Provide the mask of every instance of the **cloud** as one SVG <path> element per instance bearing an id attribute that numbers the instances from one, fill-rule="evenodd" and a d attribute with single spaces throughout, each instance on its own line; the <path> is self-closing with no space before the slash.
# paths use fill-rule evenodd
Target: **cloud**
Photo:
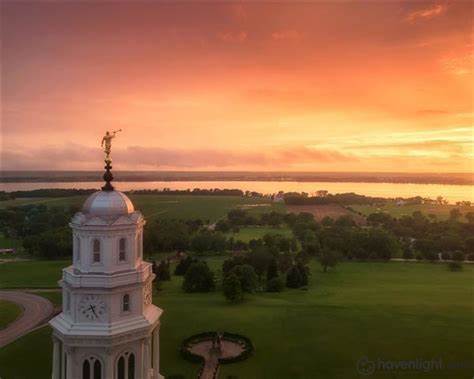
<path id="1" fill-rule="evenodd" d="M 445 70 L 446 71 L 452 74 L 460 76 L 463 75 L 467 75 L 472 73 L 472 68 L 474 65 L 474 53 L 470 52 L 469 53 L 456 56 L 447 57 L 442 60 L 442 65 Z"/>
<path id="2" fill-rule="evenodd" d="M 281 41 L 285 41 L 292 40 L 292 41 L 299 40 L 301 39 L 303 35 L 299 32 L 295 30 L 283 30 L 281 31 L 276 31 L 271 34 L 273 40 Z"/>
<path id="3" fill-rule="evenodd" d="M 276 147 L 258 151 L 248 150 L 244 151 L 211 149 L 168 149 L 157 147 L 130 146 L 123 149 L 113 149 L 114 166 L 119 169 L 174 169 L 178 170 L 207 169 L 231 169 L 235 168 L 252 169 L 271 169 L 275 167 L 297 167 L 301 165 L 328 163 L 353 160 L 353 158 L 333 150 L 312 148 L 304 146 Z M 25 151 L 18 149 L 2 151 L 2 170 L 74 170 L 101 169 L 102 154 L 100 149 L 73 144 L 66 148 L 52 147 L 46 147 Z"/>
<path id="4" fill-rule="evenodd" d="M 248 35 L 247 32 L 243 31 L 238 31 L 240 32 L 224 32 L 218 33 L 218 37 L 221 41 L 233 43 L 242 43 L 246 40 Z"/>
<path id="5" fill-rule="evenodd" d="M 406 16 L 405 20 L 412 23 L 416 22 L 419 20 L 425 20 L 433 18 L 441 15 L 446 12 L 447 8 L 447 4 L 435 4 L 429 7 L 411 12 Z"/>

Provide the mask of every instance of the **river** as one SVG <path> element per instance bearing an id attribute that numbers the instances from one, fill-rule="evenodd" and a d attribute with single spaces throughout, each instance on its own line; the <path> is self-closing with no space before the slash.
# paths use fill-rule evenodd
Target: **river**
<path id="1" fill-rule="evenodd" d="M 326 190 L 332 193 L 341 193 L 352 192 L 363 195 L 388 198 L 399 197 L 408 197 L 419 196 L 434 199 L 440 195 L 451 203 L 459 201 L 474 201 L 474 185 L 424 184 L 390 183 L 344 182 L 308 182 L 286 181 L 148 181 L 132 182 L 114 182 L 115 187 L 119 190 L 124 191 L 146 189 L 161 189 L 165 188 L 182 190 L 195 188 L 208 189 L 218 188 L 223 189 L 237 189 L 254 191 L 266 194 L 272 194 L 279 191 L 290 192 L 306 192 L 311 194 L 319 190 Z M 47 188 L 60 188 L 64 189 L 71 188 L 81 189 L 100 188 L 104 182 L 36 182 L 32 183 L 0 183 L 0 191 L 6 191 L 29 190 Z"/>

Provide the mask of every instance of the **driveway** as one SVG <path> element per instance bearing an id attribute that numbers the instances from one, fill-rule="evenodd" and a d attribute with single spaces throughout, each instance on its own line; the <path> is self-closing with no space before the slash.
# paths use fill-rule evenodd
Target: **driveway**
<path id="1" fill-rule="evenodd" d="M 26 334 L 37 326 L 47 321 L 52 316 L 54 309 L 53 305 L 48 299 L 29 293 L 14 291 L 0 291 L 0 299 L 15 303 L 21 307 L 23 311 L 21 315 L 4 329 L 0 331 L 0 348 L 12 342 L 22 336 Z"/>

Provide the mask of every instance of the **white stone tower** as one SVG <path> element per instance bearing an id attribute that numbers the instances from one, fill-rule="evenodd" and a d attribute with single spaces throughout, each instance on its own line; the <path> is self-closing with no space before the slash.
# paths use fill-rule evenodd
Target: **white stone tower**
<path id="1" fill-rule="evenodd" d="M 110 161 L 106 163 L 106 184 L 101 191 L 96 192 L 87 199 L 81 211 L 74 216 L 70 224 L 73 234 L 73 264 L 64 269 L 61 284 L 63 296 L 63 311 L 49 322 L 53 329 L 53 379 L 152 379 L 163 378 L 159 372 L 159 329 L 162 310 L 152 304 L 152 282 L 154 278 L 151 264 L 143 261 L 143 228 L 145 221 L 141 213 L 134 210 L 133 204 L 125 194 L 114 190 L 110 183 L 112 179 Z"/>

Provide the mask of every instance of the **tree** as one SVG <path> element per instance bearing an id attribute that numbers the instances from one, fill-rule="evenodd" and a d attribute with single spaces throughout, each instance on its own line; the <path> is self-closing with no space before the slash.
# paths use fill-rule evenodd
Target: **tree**
<path id="1" fill-rule="evenodd" d="M 452 262 L 448 263 L 448 270 L 453 272 L 462 271 L 463 266 L 462 265 L 460 262 Z"/>
<path id="2" fill-rule="evenodd" d="M 288 270 L 286 277 L 286 286 L 290 288 L 298 288 L 302 286 L 303 279 L 301 275 L 299 268 L 295 265 Z"/>
<path id="3" fill-rule="evenodd" d="M 329 268 L 333 268 L 338 264 L 339 260 L 339 256 L 337 252 L 336 251 L 327 249 L 323 249 L 318 257 L 319 262 L 323 268 L 323 272 L 327 272 Z"/>
<path id="4" fill-rule="evenodd" d="M 283 291 L 285 284 L 284 280 L 280 277 L 275 277 L 267 281 L 266 290 L 268 292 L 279 292 Z"/>
<path id="5" fill-rule="evenodd" d="M 456 261 L 460 261 L 459 262 L 464 260 L 464 254 L 460 251 L 456 251 L 452 253 L 452 260 Z"/>
<path id="6" fill-rule="evenodd" d="M 474 224 L 474 212 L 471 211 L 465 214 L 465 218 L 466 218 L 469 224 Z"/>
<path id="7" fill-rule="evenodd" d="M 188 256 L 185 258 L 180 260 L 175 268 L 174 275 L 178 276 L 182 276 L 184 275 L 191 264 L 197 261 L 196 259 L 191 257 L 192 256 Z"/>
<path id="8" fill-rule="evenodd" d="M 237 276 L 233 274 L 229 274 L 224 278 L 223 283 L 223 293 L 227 300 L 233 303 L 237 303 L 243 301 L 243 292 L 241 286 L 240 280 Z"/>
<path id="9" fill-rule="evenodd" d="M 155 266 L 155 272 L 157 281 L 167 281 L 171 280 L 170 269 L 169 261 L 161 260 L 159 264 Z"/>
<path id="10" fill-rule="evenodd" d="M 186 292 L 209 292 L 215 288 L 214 275 L 206 263 L 202 261 L 198 261 L 191 264 L 184 275 L 183 288 Z"/>
<path id="11" fill-rule="evenodd" d="M 251 265 L 245 264 L 243 265 L 239 265 L 234 267 L 230 270 L 229 275 L 235 275 L 239 279 L 241 286 L 242 291 L 250 293 L 255 291 L 258 281 L 257 276 L 254 269 Z"/>
<path id="12" fill-rule="evenodd" d="M 452 208 L 450 212 L 450 220 L 455 221 L 457 221 L 461 216 L 462 215 L 459 209 L 457 208 Z"/>
<path id="13" fill-rule="evenodd" d="M 278 276 L 278 268 L 277 259 L 275 258 L 273 258 L 271 262 L 269 264 L 267 270 L 267 282 Z"/>

